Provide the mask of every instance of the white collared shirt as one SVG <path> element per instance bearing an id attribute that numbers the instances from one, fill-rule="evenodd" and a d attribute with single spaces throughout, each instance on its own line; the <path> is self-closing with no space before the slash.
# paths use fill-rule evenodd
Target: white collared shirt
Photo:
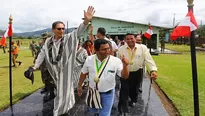
<path id="1" fill-rule="evenodd" d="M 153 71 L 151 70 L 157 71 L 157 68 L 155 63 L 146 46 L 145 45 L 135 44 L 135 47 L 131 50 L 127 44 L 122 46 L 118 49 L 118 54 L 117 52 L 118 58 L 121 58 L 123 54 L 129 61 L 130 62 L 134 61 L 133 62 L 133 65 L 129 64 L 129 71 L 131 72 L 139 70 L 141 67 L 142 69 L 145 62 L 149 67 L 151 71 Z M 133 52 L 131 53 L 134 53 L 134 56 L 132 60 L 131 59 L 130 55 L 129 54 L 129 50 Z M 137 50 L 134 50 L 135 49 Z"/>
<path id="2" fill-rule="evenodd" d="M 118 50 L 118 46 L 116 44 L 113 40 L 110 40 L 110 41 L 112 45 L 112 49 L 114 50 Z"/>
<path id="3" fill-rule="evenodd" d="M 99 92 L 106 92 L 110 90 L 115 88 L 115 87 L 116 81 L 115 83 L 116 74 L 121 77 L 121 72 L 123 68 L 123 67 L 122 63 L 120 59 L 115 57 L 111 55 L 110 54 L 110 58 L 100 78 L 100 80 L 98 84 L 98 88 Z M 92 56 L 88 56 L 86 60 L 82 69 L 82 73 L 84 74 L 88 73 L 89 75 L 89 85 L 91 88 L 95 88 L 96 86 L 96 82 L 95 84 L 94 79 L 96 76 L 95 56 L 99 67 L 102 62 L 97 58 L 97 55 L 90 55 Z M 107 57 L 105 60 L 106 60 L 109 58 Z"/>

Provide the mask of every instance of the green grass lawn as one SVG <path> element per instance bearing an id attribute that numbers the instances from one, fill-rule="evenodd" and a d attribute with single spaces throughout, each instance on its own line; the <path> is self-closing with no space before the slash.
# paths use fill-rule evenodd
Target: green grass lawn
<path id="1" fill-rule="evenodd" d="M 30 80 L 26 79 L 24 76 L 24 71 L 30 66 L 31 66 L 33 61 L 33 57 L 31 57 L 31 51 L 27 49 L 20 49 L 19 54 L 18 60 L 22 61 L 23 62 L 21 66 L 16 68 L 13 68 L 13 90 L 13 100 L 14 104 L 16 102 L 23 97 L 28 95 L 35 91 L 39 88 L 43 86 L 43 84 L 41 80 L 40 72 L 38 71 L 34 73 L 35 77 L 35 80 L 33 85 L 32 85 Z M 9 62 L 8 53 L 4 55 L 2 49 L 0 49 L 0 109 L 3 109 L 9 106 L 9 67 L 8 69 Z M 27 45 L 27 42 L 31 41 L 29 40 L 24 40 L 23 43 L 25 43 L 24 47 L 28 46 Z"/>
<path id="2" fill-rule="evenodd" d="M 179 110 L 182 116 L 193 116 L 194 111 L 193 104 L 193 95 L 191 65 L 190 54 L 185 53 L 181 55 L 161 54 L 158 56 L 153 56 L 154 60 L 155 60 L 158 67 L 158 71 L 159 77 L 157 82 L 160 86 L 174 103 Z M 23 74 L 26 69 L 32 64 L 33 60 L 30 50 L 25 50 L 20 50 L 18 59 L 24 62 L 21 66 L 17 68 L 13 68 L 13 102 L 16 102 L 23 97 L 30 94 L 35 91 L 39 88 L 43 86 L 39 72 L 35 72 L 35 80 L 33 86 L 30 80 L 26 79 Z M 2 54 L 0 48 L 0 105 L 0 109 L 8 107 L 9 103 L 9 83 L 8 54 Z M 204 87 L 205 79 L 203 73 L 205 70 L 205 53 L 197 53 L 197 59 L 198 79 L 199 89 L 200 105 L 200 109 L 201 116 L 205 115 L 205 85 Z M 182 45 L 176 45 L 166 44 L 166 48 L 182 52 L 190 51 L 190 47 Z M 23 40 L 23 44 L 25 48 L 31 40 Z"/>
<path id="3" fill-rule="evenodd" d="M 153 56 L 154 60 L 155 60 L 158 67 L 158 73 L 159 77 L 157 81 L 157 82 L 164 91 L 174 103 L 179 110 L 182 115 L 183 116 L 193 116 L 194 111 L 193 102 L 193 92 L 192 81 L 191 62 L 191 58 L 190 54 L 175 55 L 169 54 L 161 54 L 158 56 Z M 198 80 L 199 92 L 200 108 L 200 112 L 201 116 L 205 116 L 205 85 L 204 87 L 205 79 L 203 74 L 205 70 L 205 54 L 200 52 L 201 53 L 197 53 L 197 60 Z M 176 45 L 172 46 L 171 44 L 167 46 L 170 49 L 183 52 L 188 51 L 189 47 L 189 46 L 180 45 Z"/>
<path id="4" fill-rule="evenodd" d="M 186 45 L 177 45 L 169 44 L 165 44 L 165 46 L 167 49 L 174 50 L 180 52 L 190 52 L 190 46 Z"/>

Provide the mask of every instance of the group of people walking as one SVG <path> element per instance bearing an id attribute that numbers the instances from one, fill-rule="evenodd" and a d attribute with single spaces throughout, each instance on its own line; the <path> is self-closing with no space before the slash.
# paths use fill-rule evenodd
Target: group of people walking
<path id="1" fill-rule="evenodd" d="M 89 115 L 110 116 L 114 100 L 116 83 L 116 78 L 120 78 L 120 88 L 118 110 L 121 116 L 129 116 L 129 111 L 128 107 L 134 107 L 137 102 L 138 94 L 141 90 L 140 89 L 145 65 L 148 65 L 150 70 L 151 78 L 156 79 L 157 77 L 157 67 L 146 46 L 141 44 L 140 36 L 128 33 L 124 36 L 124 40 L 121 40 L 117 43 L 112 39 L 110 35 L 106 34 L 106 29 L 102 27 L 97 29 L 97 34 L 93 36 L 93 28 L 95 27 L 90 26 L 89 40 L 81 43 L 78 40 L 82 33 L 85 31 L 93 17 L 95 11 L 93 7 L 89 5 L 88 10 L 84 12 L 84 20 L 82 24 L 80 24 L 78 28 L 69 34 L 65 34 L 65 25 L 62 21 L 57 21 L 52 24 L 52 31 L 54 35 L 48 38 L 46 38 L 35 59 L 34 66 L 25 71 L 25 76 L 29 79 L 33 79 L 32 75 L 35 70 L 41 69 L 42 77 L 47 77 L 42 80 L 45 84 L 45 90 L 48 90 L 51 96 L 46 100 L 54 99 L 54 104 L 53 115 L 58 116 L 67 114 L 73 107 L 75 103 L 75 97 L 74 90 L 77 90 L 79 98 L 82 94 L 83 85 L 87 87 L 87 93 L 85 101 L 89 108 L 87 112 Z"/>

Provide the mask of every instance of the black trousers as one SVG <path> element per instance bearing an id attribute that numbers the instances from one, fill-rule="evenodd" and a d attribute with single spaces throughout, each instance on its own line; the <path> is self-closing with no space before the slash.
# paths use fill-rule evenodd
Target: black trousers
<path id="1" fill-rule="evenodd" d="M 121 112 L 128 112 L 128 98 L 132 99 L 131 100 L 131 102 L 135 102 L 135 103 L 137 102 L 139 87 L 140 89 L 140 84 L 142 80 L 142 70 L 144 69 L 139 69 L 139 70 L 134 72 L 130 72 L 129 77 L 128 79 L 124 79 L 122 78 L 120 79 L 121 83 L 120 95 L 119 98 L 118 111 Z"/>
<path id="2" fill-rule="evenodd" d="M 141 79 L 142 77 L 140 84 L 139 90 L 143 91 L 142 90 L 142 86 L 144 75 L 144 73 L 145 69 L 143 67 L 141 74 L 142 72 L 142 76 Z"/>
<path id="3" fill-rule="evenodd" d="M 4 45 L 2 48 L 4 53 L 6 53 L 6 47 Z"/>
<path id="4" fill-rule="evenodd" d="M 128 111 L 128 104 L 129 90 L 129 80 L 127 79 L 128 80 L 121 78 L 120 77 L 121 86 L 119 96 L 118 110 L 121 114 L 122 112 L 127 113 Z"/>

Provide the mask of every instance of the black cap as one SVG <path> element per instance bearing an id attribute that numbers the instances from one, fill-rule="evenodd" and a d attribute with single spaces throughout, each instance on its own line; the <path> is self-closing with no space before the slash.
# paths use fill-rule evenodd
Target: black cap
<path id="1" fill-rule="evenodd" d="M 41 38 L 44 39 L 48 38 L 48 32 L 45 32 L 41 34 Z"/>
<path id="2" fill-rule="evenodd" d="M 31 80 L 31 81 L 33 85 L 34 79 L 34 74 L 33 73 L 34 69 L 31 67 L 29 67 L 28 70 L 27 69 L 24 73 L 24 75 L 27 79 Z"/>

